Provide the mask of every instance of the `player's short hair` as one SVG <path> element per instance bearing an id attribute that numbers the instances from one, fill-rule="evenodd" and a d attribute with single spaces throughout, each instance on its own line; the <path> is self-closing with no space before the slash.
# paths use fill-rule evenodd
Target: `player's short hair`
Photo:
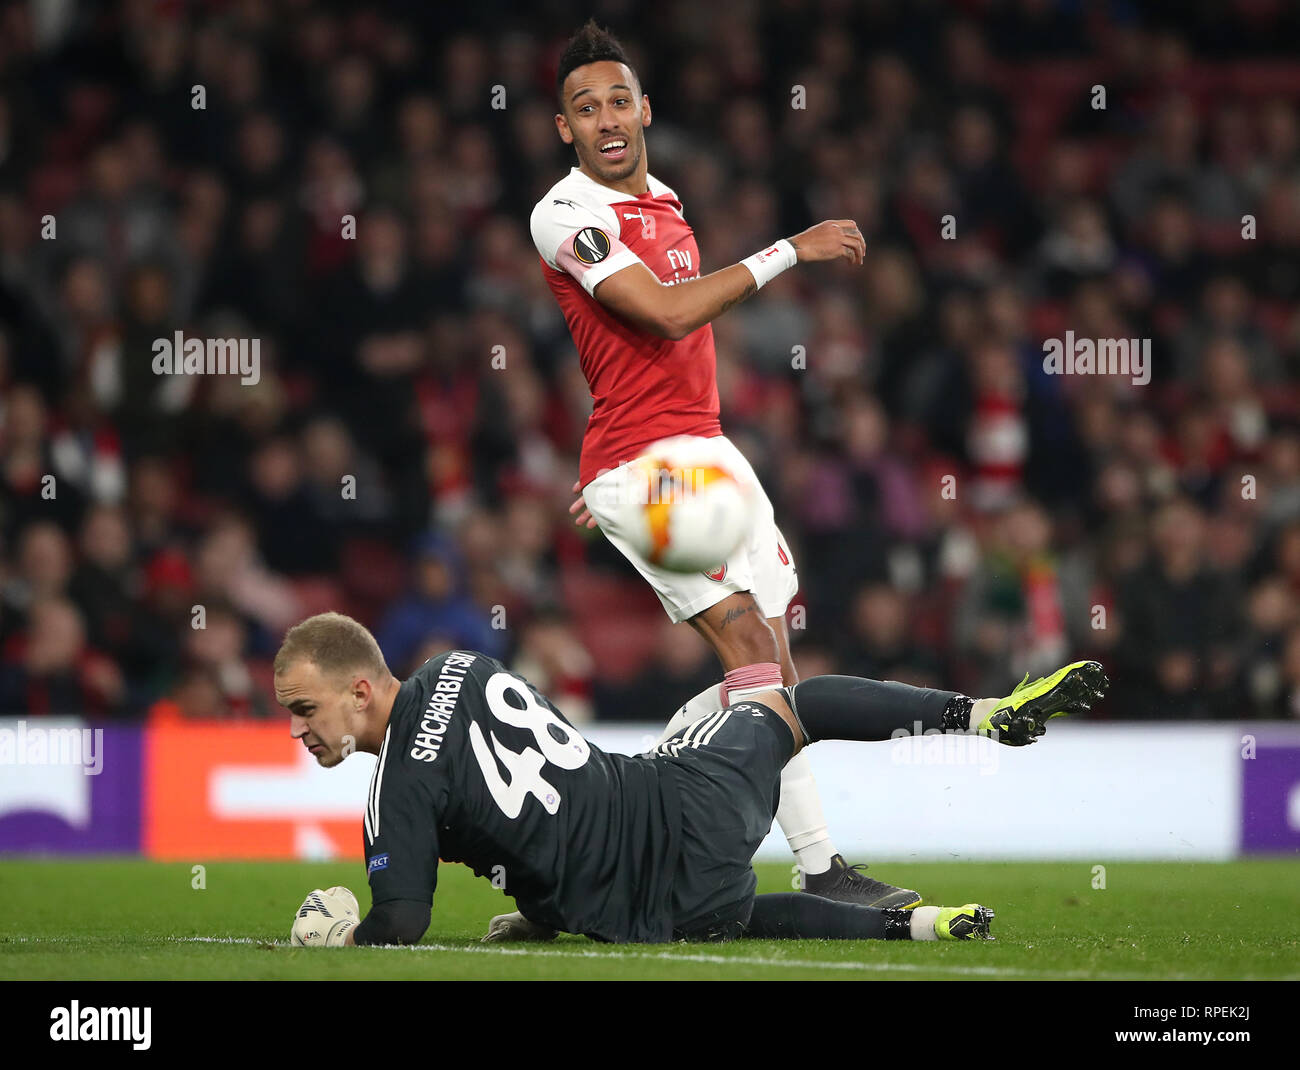
<path id="1" fill-rule="evenodd" d="M 607 30 L 601 28 L 592 17 L 569 40 L 560 58 L 556 76 L 556 91 L 562 111 L 565 104 L 563 96 L 564 83 L 570 73 L 579 67 L 595 62 L 610 61 L 627 65 L 640 88 L 640 79 L 630 62 L 622 44 Z"/>
<path id="2" fill-rule="evenodd" d="M 274 672 L 279 675 L 297 660 L 307 660 L 315 663 L 322 673 L 331 676 L 361 672 L 369 674 L 377 681 L 384 681 L 391 675 L 377 641 L 366 627 L 351 617 L 335 612 L 325 612 L 308 618 L 289 629 L 274 660 Z"/>

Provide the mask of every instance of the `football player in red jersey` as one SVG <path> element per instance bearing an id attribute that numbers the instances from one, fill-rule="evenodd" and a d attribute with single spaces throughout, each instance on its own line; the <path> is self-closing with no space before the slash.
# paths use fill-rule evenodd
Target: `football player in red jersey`
<path id="1" fill-rule="evenodd" d="M 798 682 L 789 650 L 784 614 L 797 588 L 795 563 L 751 466 L 721 430 L 712 321 L 796 263 L 840 260 L 862 264 L 866 243 L 853 220 L 828 220 L 708 275 L 701 275 L 698 245 L 675 192 L 648 172 L 644 130 L 651 124 L 651 104 L 618 41 L 590 20 L 566 46 L 556 75 L 561 112 L 554 117 L 560 138 L 575 149 L 578 164 L 537 203 L 529 224 L 548 281 L 571 331 L 594 402 L 582 445 L 574 523 L 600 528 L 654 588 L 673 621 L 686 621 L 709 642 L 725 668 L 723 681 L 687 702 L 666 727 L 665 740 L 713 710 L 763 690 Z M 706 573 L 682 574 L 651 564 L 631 545 L 611 504 L 634 492 L 626 464 L 659 439 L 680 435 L 707 437 L 741 479 L 752 481 L 759 504 L 755 528 L 731 557 Z M 843 861 L 830 839 L 807 756 L 800 754 L 785 767 L 777 820 L 798 859 L 804 890 L 829 898 L 884 908 L 908 908 L 922 901 L 918 893 L 873 880 Z"/>

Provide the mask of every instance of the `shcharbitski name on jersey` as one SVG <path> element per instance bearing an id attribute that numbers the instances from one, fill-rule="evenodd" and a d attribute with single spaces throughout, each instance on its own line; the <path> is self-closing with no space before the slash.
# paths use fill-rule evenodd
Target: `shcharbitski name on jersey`
<path id="1" fill-rule="evenodd" d="M 413 742 L 410 754 L 413 759 L 424 762 L 436 761 L 448 725 L 455 711 L 465 674 L 475 660 L 475 655 L 452 652 L 448 654 L 434 686 Z"/>
<path id="2" fill-rule="evenodd" d="M 486 653 L 461 650 L 436 654 L 400 684 L 372 778 L 364 825 L 368 877 L 375 905 L 400 900 L 433 903 L 440 860 L 464 863 L 516 898 L 520 911 L 539 924 L 606 940 L 665 941 L 672 933 L 672 889 L 681 832 L 679 808 L 661 781 L 660 763 L 645 758 L 606 754 L 588 743 L 547 697 Z"/>

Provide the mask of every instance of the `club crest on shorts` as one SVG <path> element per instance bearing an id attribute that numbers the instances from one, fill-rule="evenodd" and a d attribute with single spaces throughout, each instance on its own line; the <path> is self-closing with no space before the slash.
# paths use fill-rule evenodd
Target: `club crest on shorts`
<path id="1" fill-rule="evenodd" d="M 593 227 L 588 227 L 579 232 L 573 239 L 572 246 L 575 257 L 584 264 L 597 264 L 608 256 L 611 246 L 609 237 L 600 229 Z"/>
<path id="2" fill-rule="evenodd" d="M 703 574 L 708 579 L 720 582 L 726 577 L 726 565 L 725 562 L 712 569 L 703 571 Z"/>

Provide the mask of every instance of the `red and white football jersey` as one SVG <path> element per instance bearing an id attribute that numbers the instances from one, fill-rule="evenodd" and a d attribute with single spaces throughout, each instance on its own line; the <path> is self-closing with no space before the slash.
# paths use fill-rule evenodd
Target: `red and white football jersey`
<path id="1" fill-rule="evenodd" d="M 534 207 L 529 224 L 547 279 L 569 326 L 595 404 L 584 435 L 579 478 L 584 487 L 600 472 L 633 459 L 659 438 L 682 434 L 706 436 L 721 435 L 713 331 L 708 323 L 677 342 L 660 338 L 623 320 L 591 296 L 598 283 L 639 260 L 666 285 L 700 276 L 699 254 L 694 234 L 672 189 L 648 174 L 648 192 L 634 196 L 603 186 L 575 167 Z"/>

